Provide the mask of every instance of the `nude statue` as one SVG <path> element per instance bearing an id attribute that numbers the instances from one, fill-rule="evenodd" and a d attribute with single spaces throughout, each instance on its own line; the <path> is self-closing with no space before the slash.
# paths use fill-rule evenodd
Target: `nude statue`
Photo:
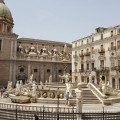
<path id="1" fill-rule="evenodd" d="M 66 95 L 69 91 L 69 97 L 72 97 L 72 86 L 70 82 L 66 83 Z"/>
<path id="2" fill-rule="evenodd" d="M 49 83 L 53 82 L 52 81 L 52 75 L 50 75 L 49 78 Z"/>

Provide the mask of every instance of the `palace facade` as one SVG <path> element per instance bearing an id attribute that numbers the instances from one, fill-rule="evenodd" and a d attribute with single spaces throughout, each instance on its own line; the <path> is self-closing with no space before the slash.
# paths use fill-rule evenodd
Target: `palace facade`
<path id="1" fill-rule="evenodd" d="M 120 89 L 120 25 L 117 26 L 108 28 L 106 28 L 100 27 L 95 30 L 97 31 L 93 34 L 84 38 L 77 40 L 72 43 L 72 78 L 74 81 L 77 80 L 80 82 L 82 82 L 87 83 L 92 81 L 97 84 L 99 85 L 101 83 L 101 79 L 103 81 L 111 87 L 116 89 Z"/>
<path id="2" fill-rule="evenodd" d="M 21 80 L 25 83 L 33 73 L 33 78 L 36 82 L 40 83 L 41 80 L 44 83 L 49 80 L 49 76 L 52 75 L 52 81 L 55 82 L 59 82 L 60 79 L 59 76 L 64 74 L 64 72 L 71 74 L 71 51 L 72 45 L 67 43 L 61 42 L 44 40 L 28 38 L 18 38 L 18 34 L 13 33 L 13 27 L 14 25 L 12 15 L 9 9 L 5 4 L 3 0 L 0 0 L 0 86 L 6 86 L 8 82 L 8 80 L 13 82 L 14 86 L 17 80 Z"/>

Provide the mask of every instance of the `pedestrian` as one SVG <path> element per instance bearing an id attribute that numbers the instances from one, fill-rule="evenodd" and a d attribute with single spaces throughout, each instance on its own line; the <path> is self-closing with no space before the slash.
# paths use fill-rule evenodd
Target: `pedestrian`
<path id="1" fill-rule="evenodd" d="M 33 120 L 39 120 L 38 116 L 35 114 L 34 115 Z"/>
<path id="2" fill-rule="evenodd" d="M 3 93 L 5 92 L 5 88 L 4 85 L 1 89 L 1 98 L 3 98 Z"/>
<path id="3" fill-rule="evenodd" d="M 69 92 L 67 92 L 66 95 L 66 104 L 64 104 L 69 106 L 70 105 L 69 102 Z"/>

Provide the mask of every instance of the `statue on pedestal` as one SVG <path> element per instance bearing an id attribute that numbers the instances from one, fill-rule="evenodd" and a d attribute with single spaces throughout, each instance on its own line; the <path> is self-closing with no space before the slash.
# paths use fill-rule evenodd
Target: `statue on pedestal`
<path id="1" fill-rule="evenodd" d="M 68 72 L 65 76 L 65 81 L 66 83 L 69 82 L 69 76 L 70 76 Z"/>
<path id="2" fill-rule="evenodd" d="M 72 97 L 72 86 L 70 82 L 66 83 L 66 94 L 69 93 L 69 97 Z"/>
<path id="3" fill-rule="evenodd" d="M 34 46 L 31 46 L 30 50 L 29 55 L 36 55 L 35 48 Z"/>
<path id="4" fill-rule="evenodd" d="M 13 89 L 12 86 L 12 81 L 8 81 L 7 90 L 7 91 L 11 91 Z"/>
<path id="5" fill-rule="evenodd" d="M 36 87 L 37 89 L 35 82 L 36 81 L 33 81 L 32 88 L 32 96 L 35 97 L 36 95 Z"/>
<path id="6" fill-rule="evenodd" d="M 32 83 L 33 81 L 33 74 L 31 74 L 30 77 L 29 83 Z"/>
<path id="7" fill-rule="evenodd" d="M 77 113 L 82 113 L 82 94 L 81 85 L 83 84 L 79 83 L 78 82 L 77 87 L 75 90 L 76 96 L 76 103 Z M 77 116 L 77 120 L 80 120 L 81 119 L 81 115 L 78 114 Z"/>
<path id="8" fill-rule="evenodd" d="M 52 75 L 50 73 L 49 79 L 49 83 L 53 82 L 52 81 Z"/>
<path id="9" fill-rule="evenodd" d="M 20 92 L 20 86 L 19 81 L 17 81 L 16 86 L 16 91 L 17 93 Z"/>

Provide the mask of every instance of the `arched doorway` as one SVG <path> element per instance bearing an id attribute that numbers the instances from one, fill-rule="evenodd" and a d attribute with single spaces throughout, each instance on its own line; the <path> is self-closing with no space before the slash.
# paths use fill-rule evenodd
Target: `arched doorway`
<path id="1" fill-rule="evenodd" d="M 26 83 L 27 77 L 24 73 L 17 75 L 16 80 L 17 78 L 17 81 L 23 80 L 22 81 L 24 85 Z"/>
<path id="2" fill-rule="evenodd" d="M 112 78 L 112 88 L 116 89 L 115 88 L 115 78 Z"/>
<path id="3" fill-rule="evenodd" d="M 119 90 L 120 88 L 120 77 L 119 79 Z"/>
<path id="4" fill-rule="evenodd" d="M 89 82 L 89 77 L 87 77 L 87 85 Z"/>

